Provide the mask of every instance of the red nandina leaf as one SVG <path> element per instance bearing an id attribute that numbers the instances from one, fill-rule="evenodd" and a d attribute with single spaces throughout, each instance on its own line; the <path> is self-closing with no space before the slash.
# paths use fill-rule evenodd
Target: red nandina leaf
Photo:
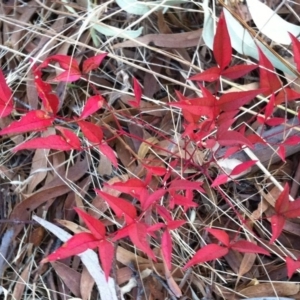
<path id="1" fill-rule="evenodd" d="M 275 105 L 278 105 L 284 102 L 285 102 L 298 99 L 300 98 L 300 93 L 297 92 L 291 89 L 292 88 L 285 87 L 284 89 L 280 90 L 275 99 Z"/>
<path id="2" fill-rule="evenodd" d="M 125 219 L 127 224 L 132 223 L 133 221 L 137 216 L 136 208 L 130 203 L 122 198 L 116 197 L 101 191 L 97 189 L 95 189 L 96 193 L 102 197 L 108 204 L 109 206 L 115 213 L 118 217 L 123 217 L 121 216 L 125 215 Z"/>
<path id="3" fill-rule="evenodd" d="M 25 149 L 51 149 L 56 150 L 67 151 L 74 150 L 73 146 L 66 142 L 66 141 L 62 136 L 56 135 L 50 135 L 46 137 L 40 137 L 29 140 L 19 145 L 14 148 L 13 149 L 14 152 L 19 151 Z"/>
<path id="4" fill-rule="evenodd" d="M 289 185 L 286 183 L 283 190 L 280 194 L 276 201 L 275 206 L 275 210 L 277 214 L 282 214 L 289 210 L 289 203 L 290 205 L 289 198 Z"/>
<path id="5" fill-rule="evenodd" d="M 289 137 L 284 141 L 284 145 L 296 145 L 300 143 L 300 137 L 298 136 L 291 136 Z"/>
<path id="6" fill-rule="evenodd" d="M 0 118 L 3 117 L 10 115 L 13 109 L 12 94 L 11 90 L 7 84 L 5 78 L 1 69 L 0 70 Z"/>
<path id="7" fill-rule="evenodd" d="M 98 68 L 101 63 L 105 57 L 106 57 L 108 53 L 103 53 L 89 58 L 84 61 L 83 63 L 82 70 L 84 74 L 88 73 L 93 70 Z"/>
<path id="8" fill-rule="evenodd" d="M 266 123 L 264 124 L 267 124 L 269 126 L 277 126 L 282 124 L 286 121 L 285 118 L 273 117 L 274 118 L 270 118 L 264 122 Z"/>
<path id="9" fill-rule="evenodd" d="M 102 107 L 105 100 L 104 99 L 101 95 L 94 95 L 96 96 L 89 97 L 80 116 L 82 119 L 86 118 L 97 111 Z"/>
<path id="10" fill-rule="evenodd" d="M 247 161 L 240 164 L 235 167 L 234 168 L 230 174 L 230 176 L 233 176 L 238 175 L 242 173 L 253 166 L 257 161 L 251 160 L 249 161 Z"/>
<path id="11" fill-rule="evenodd" d="M 268 96 L 269 94 L 277 92 L 282 86 L 282 85 L 276 73 L 272 64 L 265 55 L 259 47 L 258 46 L 259 58 L 260 78 L 260 86 L 261 88 L 265 88 L 266 90 L 264 93 L 265 96 Z"/>
<path id="12" fill-rule="evenodd" d="M 243 76 L 252 71 L 258 67 L 258 66 L 253 64 L 251 65 L 236 65 L 232 67 L 227 68 L 227 69 L 222 71 L 221 75 L 230 79 L 233 80 L 237 79 Z"/>
<path id="13" fill-rule="evenodd" d="M 223 111 L 232 111 L 237 110 L 241 107 L 246 104 L 256 96 L 264 91 L 264 89 L 258 89 L 254 90 L 239 92 L 231 92 L 223 94 L 220 98 L 218 102 L 219 108 Z"/>
<path id="14" fill-rule="evenodd" d="M 71 82 L 80 79 L 81 75 L 81 74 L 78 63 L 76 59 L 70 56 L 64 55 L 54 55 L 49 57 L 38 67 L 40 68 L 44 68 L 48 66 L 51 61 L 54 61 L 58 63 L 62 69 L 66 70 L 54 78 L 54 81 L 60 81 Z"/>
<path id="15" fill-rule="evenodd" d="M 144 164 L 143 165 L 148 171 L 157 176 L 162 176 L 166 174 L 167 170 L 165 167 L 161 167 L 151 166 Z"/>
<path id="16" fill-rule="evenodd" d="M 79 71 L 79 66 L 77 60 L 70 56 L 66 55 L 55 55 L 48 57 L 39 67 L 40 69 L 43 68 L 47 67 L 51 61 L 55 61 L 55 62 L 59 63 L 60 67 L 64 69 L 65 70 L 67 70 L 71 68 L 74 69 L 78 69 Z"/>
<path id="17" fill-rule="evenodd" d="M 294 60 L 297 68 L 297 71 L 300 71 L 300 43 L 299 41 L 293 34 L 289 33 L 290 37 L 292 41 L 292 47 L 294 56 Z"/>
<path id="18" fill-rule="evenodd" d="M 223 230 L 210 228 L 206 228 L 206 232 L 207 231 L 211 234 L 226 246 L 228 247 L 230 243 L 229 235 Z"/>
<path id="19" fill-rule="evenodd" d="M 79 254 L 89 249 L 93 249 L 97 247 L 99 242 L 92 234 L 84 232 L 76 234 L 72 237 L 58 249 L 43 260 L 44 262 L 53 261 L 60 259 L 62 259 L 75 255 Z"/>
<path id="20" fill-rule="evenodd" d="M 233 146 L 235 147 L 231 147 L 227 148 L 227 149 L 223 157 L 224 159 L 229 157 L 235 153 L 239 151 L 240 151 L 241 148 L 237 146 Z"/>
<path id="21" fill-rule="evenodd" d="M 170 209 L 173 209 L 175 205 L 179 205 L 184 207 L 184 212 L 186 212 L 188 208 L 194 207 L 198 207 L 198 204 L 192 201 L 194 199 L 191 197 L 189 197 L 173 193 L 172 192 L 172 197 L 171 197 L 169 205 Z"/>
<path id="22" fill-rule="evenodd" d="M 107 144 L 108 143 L 103 142 L 99 145 L 98 146 L 99 150 L 103 153 L 102 154 L 106 156 L 112 164 L 113 166 L 117 168 L 118 167 L 118 163 L 116 155 L 112 148 Z"/>
<path id="23" fill-rule="evenodd" d="M 230 63 L 232 54 L 232 50 L 230 38 L 227 27 L 226 21 L 224 15 L 223 11 L 219 18 L 219 20 L 217 26 L 216 34 L 214 38 L 213 49 L 214 57 L 220 68 L 222 72 Z"/>
<path id="24" fill-rule="evenodd" d="M 133 244 L 139 249 L 145 252 L 148 256 L 149 257 L 155 261 L 156 261 L 156 258 L 147 241 L 148 229 L 145 223 L 136 223 L 134 222 L 123 228 L 119 229 L 115 235 L 112 240 L 116 241 L 127 236 L 129 236 Z"/>
<path id="25" fill-rule="evenodd" d="M 270 252 L 265 249 L 251 242 L 244 240 L 240 240 L 230 245 L 230 248 L 239 252 L 244 253 L 251 253 L 262 254 L 270 256 Z"/>
<path id="26" fill-rule="evenodd" d="M 80 70 L 75 69 L 71 69 L 69 70 L 63 71 L 63 72 L 56 76 L 53 80 L 53 81 L 60 82 L 60 81 L 67 82 L 73 82 L 78 80 L 82 77 L 81 76 Z"/>
<path id="27" fill-rule="evenodd" d="M 282 145 L 280 145 L 277 150 L 277 153 L 282 160 L 282 161 L 286 162 L 285 158 L 286 154 L 286 151 L 284 146 Z"/>
<path id="28" fill-rule="evenodd" d="M 34 111 L 30 111 L 19 120 L 17 121 L 12 122 L 9 126 L 5 128 L 0 131 L 0 135 L 10 134 L 12 133 L 16 134 L 21 133 L 32 131 L 42 131 L 46 129 L 47 127 L 51 126 L 54 120 L 54 117 L 49 116 L 47 113 L 41 110 L 32 110 Z"/>
<path id="29" fill-rule="evenodd" d="M 222 175 L 217 176 L 213 182 L 212 181 L 211 187 L 215 187 L 225 183 L 227 183 L 228 179 L 229 179 L 228 175 L 224 174 L 220 174 Z"/>
<path id="30" fill-rule="evenodd" d="M 214 67 L 210 68 L 201 73 L 195 75 L 187 79 L 194 81 L 198 81 L 213 82 L 220 78 L 221 72 L 221 71 L 219 67 Z"/>
<path id="31" fill-rule="evenodd" d="M 168 230 L 165 230 L 162 236 L 161 245 L 162 253 L 165 259 L 168 270 L 171 270 L 171 266 L 172 248 L 172 241 L 171 236 Z"/>
<path id="32" fill-rule="evenodd" d="M 96 144 L 100 144 L 102 141 L 103 137 L 103 133 L 101 128 L 97 125 L 90 122 L 84 121 L 79 121 L 77 122 L 81 129 L 81 130 L 86 138 L 92 143 Z"/>
<path id="33" fill-rule="evenodd" d="M 169 210 L 168 210 L 163 206 L 159 205 L 155 205 L 155 207 L 157 211 L 158 214 L 167 221 L 171 221 L 173 220 L 169 212 Z"/>
<path id="34" fill-rule="evenodd" d="M 105 238 L 106 231 L 105 227 L 102 222 L 90 215 L 84 211 L 76 207 L 74 209 L 76 212 L 85 223 L 89 229 L 96 239 L 100 240 Z"/>
<path id="35" fill-rule="evenodd" d="M 140 198 L 141 202 L 141 207 L 143 211 L 147 210 L 153 203 L 160 199 L 165 195 L 166 191 L 165 189 L 159 189 L 155 191 L 150 195 L 148 193 L 144 193 L 145 196 Z"/>
<path id="36" fill-rule="evenodd" d="M 56 126 L 55 128 L 60 131 L 65 140 L 72 148 L 77 150 L 81 149 L 81 144 L 79 139 L 77 135 L 72 131 L 66 128 L 60 126 Z"/>
<path id="37" fill-rule="evenodd" d="M 98 250 L 99 256 L 103 270 L 105 274 L 106 280 L 108 280 L 109 274 L 113 263 L 114 255 L 114 247 L 112 243 L 111 242 L 104 239 L 98 243 Z"/>
<path id="38" fill-rule="evenodd" d="M 134 101 L 129 101 L 129 104 L 134 107 L 140 107 L 140 105 L 142 94 L 142 90 L 140 85 L 136 78 L 133 78 L 134 91 L 135 99 Z"/>
<path id="39" fill-rule="evenodd" d="M 223 132 L 220 134 L 218 130 L 217 135 L 217 139 L 218 143 L 222 146 L 234 146 L 238 144 L 242 145 L 243 146 L 248 146 L 249 148 L 253 148 L 253 146 L 251 142 L 244 136 L 240 133 L 235 131 L 231 131 Z"/>
<path id="40" fill-rule="evenodd" d="M 174 220 L 170 221 L 167 221 L 167 226 L 168 230 L 173 230 L 177 229 L 177 228 L 182 226 L 182 225 L 186 224 L 186 221 L 182 220 Z"/>
<path id="41" fill-rule="evenodd" d="M 268 119 L 273 113 L 275 102 L 275 96 L 273 92 L 265 108 L 265 114 L 264 112 L 265 119 Z"/>
<path id="42" fill-rule="evenodd" d="M 285 223 L 285 219 L 282 215 L 278 214 L 271 216 L 272 237 L 270 241 L 270 244 L 274 243 L 274 242 L 280 235 L 283 229 Z"/>
<path id="43" fill-rule="evenodd" d="M 294 273 L 295 273 L 297 269 L 300 269 L 300 264 L 299 257 L 296 261 L 289 257 L 286 257 L 287 274 L 289 278 L 290 279 Z"/>
<path id="44" fill-rule="evenodd" d="M 140 198 L 140 195 L 144 193 L 146 191 L 147 193 L 147 187 L 143 181 L 137 178 L 131 178 L 124 182 L 116 182 L 111 185 L 104 184 L 104 186 L 107 186 L 123 193 L 125 193 L 131 195 L 131 196 Z"/>
<path id="45" fill-rule="evenodd" d="M 205 246 L 196 252 L 192 259 L 189 261 L 187 263 L 183 268 L 184 270 L 196 264 L 198 264 L 213 260 L 220 258 L 224 256 L 228 253 L 229 249 L 227 247 L 223 247 L 216 244 L 210 244 Z"/>
<path id="46" fill-rule="evenodd" d="M 199 181 L 191 181 L 183 179 L 176 179 L 171 182 L 171 183 L 168 190 L 170 191 L 185 190 L 191 189 L 192 190 L 197 190 L 205 193 L 204 189 L 200 187 L 203 183 Z"/>
<path id="47" fill-rule="evenodd" d="M 289 202 L 289 205 L 288 210 L 283 213 L 284 217 L 289 218 L 295 218 L 300 216 L 300 200 L 299 198 L 292 202 Z"/>

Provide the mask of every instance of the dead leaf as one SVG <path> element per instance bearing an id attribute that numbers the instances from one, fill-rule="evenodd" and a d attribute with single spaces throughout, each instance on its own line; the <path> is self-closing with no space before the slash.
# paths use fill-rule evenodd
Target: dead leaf
<path id="1" fill-rule="evenodd" d="M 93 287 L 95 283 L 94 279 L 92 277 L 85 266 L 83 266 L 83 268 L 80 281 L 80 288 L 82 300 L 87 300 L 91 299 L 91 295 Z"/>
<path id="2" fill-rule="evenodd" d="M 80 273 L 60 262 L 54 261 L 56 262 L 51 262 L 51 264 L 58 276 L 76 297 L 80 297 L 80 288 L 79 284 L 81 275 L 80 274 Z"/>
<path id="3" fill-rule="evenodd" d="M 115 44 L 112 49 L 117 49 L 127 47 L 138 47 L 148 45 L 151 43 L 158 47 L 171 48 L 185 48 L 197 46 L 202 35 L 202 29 L 199 29 L 195 31 L 181 33 L 165 34 L 149 34 L 142 37 L 137 38 L 133 40 L 129 40 L 124 42 Z"/>
<path id="4" fill-rule="evenodd" d="M 289 283 L 285 282 L 279 283 L 273 282 L 275 283 L 262 283 L 248 287 L 238 292 L 240 293 L 246 297 L 257 297 L 280 296 L 291 296 L 297 294 L 299 291 L 299 284 L 297 283 Z M 275 289 L 276 293 L 274 291 Z"/>
<path id="5" fill-rule="evenodd" d="M 13 299 L 18 300 L 22 299 L 22 298 L 24 295 L 24 290 L 29 280 L 29 273 L 31 269 L 30 265 L 28 264 L 24 269 L 21 274 L 21 275 L 18 276 L 18 280 L 14 288 L 13 294 L 12 295 Z"/>

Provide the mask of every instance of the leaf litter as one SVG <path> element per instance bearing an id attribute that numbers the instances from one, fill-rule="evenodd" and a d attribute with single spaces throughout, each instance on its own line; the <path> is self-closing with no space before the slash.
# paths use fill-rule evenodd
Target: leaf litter
<path id="1" fill-rule="evenodd" d="M 57 298 L 149 299 L 154 298 L 179 299 L 183 297 L 226 299 L 273 296 L 299 298 L 299 263 L 298 184 L 293 178 L 299 163 L 297 156 L 300 149 L 297 82 L 283 80 L 278 74 L 279 69 L 288 77 L 299 72 L 299 44 L 295 32 L 299 26 L 285 21 L 286 14 L 293 16 L 291 10 L 283 10 L 276 1 L 260 4 L 274 19 L 262 20 L 250 2 L 215 3 L 211 6 L 183 1 L 157 1 L 154 8 L 138 2 L 129 6 L 126 0 L 99 4 L 76 1 L 57 3 L 54 8 L 37 1 L 37 5 L 30 2 L 23 6 L 3 4 L 3 30 L 0 37 L 3 42 L 10 36 L 10 44 L 3 44 L 0 101 L 1 169 L 1 257 L 2 293 L 16 299 L 30 299 L 38 296 Z M 275 37 L 269 29 L 275 19 L 282 30 Z M 251 27 L 251 17 L 258 28 Z M 75 211 L 85 220 L 82 224 Z M 7 248 L 12 236 L 15 242 Z M 61 253 L 65 259 L 58 260 Z"/>

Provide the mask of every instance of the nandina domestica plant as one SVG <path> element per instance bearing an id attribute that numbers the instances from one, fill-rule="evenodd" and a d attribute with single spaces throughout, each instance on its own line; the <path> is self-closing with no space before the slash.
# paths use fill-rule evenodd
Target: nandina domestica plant
<path id="1" fill-rule="evenodd" d="M 107 280 L 113 267 L 114 253 L 114 244 L 130 240 L 131 244 L 153 261 L 158 262 L 163 259 L 167 269 L 171 271 L 178 266 L 172 259 L 176 246 L 172 238 L 176 231 L 194 226 L 192 218 L 193 214 L 202 213 L 196 193 L 206 194 L 209 187 L 221 197 L 214 202 L 217 208 L 220 199 L 236 213 L 237 222 L 246 227 L 246 220 L 220 190 L 219 186 L 237 177 L 257 163 L 256 159 L 238 163 L 228 172 L 220 167 L 217 155 L 219 150 L 227 149 L 222 158 L 228 158 L 245 147 L 253 149 L 257 140 L 247 133 L 245 126 L 235 125 L 241 107 L 247 105 L 257 96 L 261 94 L 269 98 L 268 103 L 255 118 L 259 124 L 270 127 L 284 123 L 286 119 L 274 117 L 274 109 L 285 100 L 289 101 L 299 97 L 298 93 L 288 88 L 282 89 L 281 81 L 275 73 L 272 64 L 259 48 L 259 64 L 231 66 L 232 50 L 225 18 L 222 13 L 219 20 L 213 46 L 213 53 L 217 66 L 189 78 L 199 83 L 202 96 L 187 97 L 180 91 L 176 91 L 177 101 L 169 102 L 169 106 L 180 109 L 183 116 L 183 129 L 180 139 L 169 142 L 168 148 L 178 147 L 174 156 L 171 150 L 165 162 L 156 165 L 146 159 L 142 150 L 128 163 L 140 162 L 140 178 L 132 177 L 119 182 L 99 184 L 94 190 L 102 202 L 106 204 L 115 222 L 108 225 L 75 207 L 76 212 L 84 221 L 90 232 L 83 232 L 76 234 L 61 247 L 47 257 L 42 262 L 54 261 L 78 254 L 88 249 L 98 249 L 99 257 Z M 164 149 L 159 140 L 151 139 L 141 133 L 133 125 L 127 133 L 114 115 L 116 128 L 102 126 L 94 119 L 94 115 L 101 110 L 110 109 L 107 101 L 93 85 L 92 89 L 95 95 L 88 96 L 80 113 L 67 119 L 61 116 L 58 96 L 53 92 L 50 84 L 42 80 L 43 70 L 55 62 L 64 70 L 53 79 L 69 83 L 82 79 L 88 79 L 87 74 L 99 67 L 106 55 L 105 53 L 86 59 L 81 68 L 75 58 L 65 55 L 52 55 L 41 64 L 33 66 L 34 82 L 40 101 L 40 108 L 22 112 L 22 116 L 0 131 L 0 135 L 17 135 L 27 133 L 41 133 L 50 128 L 55 130 L 55 134 L 31 138 L 13 148 L 14 152 L 31 149 L 49 149 L 63 151 L 84 151 L 82 143 L 84 138 L 89 149 L 97 149 L 111 162 L 114 167 L 118 167 L 118 159 L 109 141 L 131 137 L 134 141 L 130 147 L 131 151 L 135 146 L 160 150 Z M 237 240 L 230 240 L 228 233 L 224 230 L 209 228 L 205 229 L 223 245 L 208 243 L 195 252 L 193 256 L 184 263 L 183 271 L 195 265 L 222 258 L 233 251 L 259 254 L 269 256 L 269 251 L 242 237 Z M 275 203 L 275 214 L 271 217 L 272 237 L 268 243 L 274 243 L 283 230 L 286 219 L 299 217 L 299 200 L 289 202 L 289 189 L 287 184 Z M 222 93 L 204 86 L 202 82 L 216 82 L 216 88 L 223 76 L 234 81 L 259 67 L 260 76 L 259 88 L 248 91 Z M 0 107 L 1 117 L 13 116 L 14 104 L 11 91 L 5 81 L 4 75 L 0 71 Z M 132 78 L 135 100 L 128 100 L 125 110 L 135 110 L 143 114 L 141 107 L 143 91 L 138 79 Z M 194 154 L 198 150 L 207 150 L 212 155 L 198 166 Z M 285 159 L 285 145 L 298 143 L 299 139 L 290 138 L 278 145 L 281 158 Z M 286 257 L 289 278 L 299 266 L 299 262 Z M 296 62 L 299 63 L 299 42 L 291 35 Z M 198 175 L 189 175 L 189 167 L 196 165 L 199 169 Z M 219 167 L 217 175 L 211 171 L 212 167 Z M 256 232 L 247 226 L 248 231 L 255 237 Z M 108 127 L 115 136 L 107 135 Z M 186 149 L 185 155 L 177 154 Z M 260 138 L 262 144 L 267 142 Z"/>

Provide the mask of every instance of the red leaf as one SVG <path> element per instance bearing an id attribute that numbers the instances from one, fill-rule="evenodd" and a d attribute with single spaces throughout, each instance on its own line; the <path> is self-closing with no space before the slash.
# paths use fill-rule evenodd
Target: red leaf
<path id="1" fill-rule="evenodd" d="M 136 78 L 133 78 L 134 92 L 135 97 L 135 101 L 129 101 L 129 104 L 135 107 L 140 107 L 140 105 L 142 94 L 142 90 L 140 85 Z"/>
<path id="2" fill-rule="evenodd" d="M 79 121 L 77 122 L 81 129 L 81 130 L 86 138 L 92 143 L 96 144 L 100 144 L 102 142 L 103 134 L 102 129 L 97 125 L 90 122 L 84 121 Z"/>
<path id="3" fill-rule="evenodd" d="M 168 270 L 171 270 L 171 266 L 172 248 L 172 241 L 171 236 L 168 230 L 165 230 L 162 236 L 161 245 L 162 253 L 165 259 Z"/>
<path id="4" fill-rule="evenodd" d="M 81 144 L 79 139 L 77 135 L 72 131 L 66 128 L 60 126 L 56 126 L 55 128 L 60 131 L 65 140 L 72 148 L 77 150 L 81 149 Z"/>
<path id="5" fill-rule="evenodd" d="M 222 175 L 217 176 L 213 182 L 212 181 L 211 187 L 215 187 L 225 183 L 227 183 L 228 179 L 229 179 L 228 175 L 224 174 L 220 174 Z"/>
<path id="6" fill-rule="evenodd" d="M 118 230 L 114 237 L 113 236 L 113 241 L 116 241 L 127 236 L 129 236 L 133 244 L 139 249 L 146 253 L 149 257 L 155 261 L 156 261 L 156 258 L 147 241 L 148 229 L 145 223 L 136 223 L 134 222 L 129 225 Z"/>
<path id="7" fill-rule="evenodd" d="M 162 176 L 166 174 L 167 170 L 165 167 L 161 167 L 151 166 L 144 164 L 143 165 L 148 171 L 157 176 Z"/>
<path id="8" fill-rule="evenodd" d="M 210 228 L 206 228 L 206 232 L 207 231 L 211 234 L 221 242 L 227 247 L 229 246 L 230 242 L 228 234 L 223 230 Z"/>
<path id="9" fill-rule="evenodd" d="M 88 214 L 84 211 L 76 207 L 74 209 L 76 212 L 85 223 L 89 229 L 96 239 L 101 240 L 105 238 L 106 231 L 105 227 L 102 222 L 92 216 Z"/>
<path id="10" fill-rule="evenodd" d="M 222 72 L 230 63 L 232 54 L 232 50 L 230 38 L 227 27 L 226 21 L 224 15 L 223 11 L 219 18 L 219 20 L 217 26 L 216 34 L 214 38 L 213 49 L 214 56 Z"/>
<path id="11" fill-rule="evenodd" d="M 300 200 L 299 198 L 292 202 L 289 202 L 289 205 L 288 210 L 283 213 L 284 217 L 289 218 L 295 218 L 299 216 L 300 216 Z"/>
<path id="12" fill-rule="evenodd" d="M 204 183 L 197 181 L 191 181 L 183 179 L 176 179 L 171 182 L 171 183 L 168 190 L 170 191 L 185 190 L 191 189 L 192 190 L 197 190 L 203 192 L 205 192 L 202 187 L 199 187 Z"/>
<path id="13" fill-rule="evenodd" d="M 147 187 L 143 181 L 139 179 L 135 178 L 131 178 L 124 182 L 116 182 L 111 185 L 104 184 L 107 186 L 123 193 L 126 193 L 134 197 L 140 198 L 140 195 L 144 193 L 146 191 L 147 193 Z"/>
<path id="14" fill-rule="evenodd" d="M 297 269 L 300 269 L 300 264 L 299 257 L 296 261 L 289 257 L 286 257 L 287 274 L 289 278 L 290 279 L 294 273 L 295 273 Z"/>
<path id="15" fill-rule="evenodd" d="M 265 125 L 266 124 L 270 126 L 277 126 L 282 124 L 286 121 L 285 118 L 273 117 L 274 118 L 269 118 L 269 119 L 265 121 Z"/>
<path id="16" fill-rule="evenodd" d="M 230 248 L 239 252 L 244 253 L 252 253 L 268 255 L 268 256 L 270 255 L 269 251 L 268 251 L 261 247 L 251 242 L 244 240 L 240 240 L 230 245 Z"/>
<path id="17" fill-rule="evenodd" d="M 98 146 L 99 150 L 103 153 L 102 154 L 106 156 L 112 164 L 113 166 L 117 168 L 118 166 L 118 162 L 115 153 L 111 147 L 106 143 L 103 142 L 99 145 Z"/>
<path id="18" fill-rule="evenodd" d="M 0 118 L 3 117 L 10 115 L 13 109 L 13 103 L 12 101 L 13 99 L 11 90 L 7 84 L 5 78 L 1 69 L 0 70 Z"/>
<path id="19" fill-rule="evenodd" d="M 82 119 L 86 118 L 97 111 L 101 108 L 102 108 L 104 102 L 104 98 L 100 95 L 94 95 L 96 96 L 89 97 L 80 116 Z"/>
<path id="20" fill-rule="evenodd" d="M 14 152 L 19 151 L 25 149 L 49 149 L 65 151 L 69 151 L 74 149 L 73 146 L 66 142 L 64 138 L 62 136 L 56 135 L 50 135 L 46 137 L 40 137 L 29 140 L 19 145 L 14 148 L 13 149 Z"/>
<path id="21" fill-rule="evenodd" d="M 219 108 L 223 111 L 233 111 L 238 109 L 249 102 L 250 101 L 259 94 L 263 92 L 265 90 L 263 89 L 256 89 L 258 90 L 254 90 L 242 92 L 231 92 L 223 94 L 220 98 L 218 102 Z"/>
<path id="22" fill-rule="evenodd" d="M 297 67 L 297 71 L 300 71 L 300 43 L 299 41 L 293 34 L 289 33 L 290 37 L 292 41 L 292 47 L 294 56 L 294 60 Z"/>
<path id="23" fill-rule="evenodd" d="M 60 82 L 60 81 L 67 82 L 73 82 L 78 80 L 82 77 L 81 76 L 80 70 L 72 69 L 64 71 L 58 75 L 54 78 L 53 77 L 53 81 Z"/>
<path id="24" fill-rule="evenodd" d="M 111 242 L 104 239 L 105 240 L 101 240 L 98 244 L 98 250 L 99 256 L 103 270 L 105 274 L 106 280 L 108 280 L 109 274 L 113 263 L 114 255 L 114 247 L 112 243 Z"/>
<path id="25" fill-rule="evenodd" d="M 265 88 L 266 90 L 264 93 L 265 96 L 268 96 L 269 94 L 277 92 L 282 86 L 281 82 L 278 77 L 271 62 L 268 59 L 259 47 L 258 46 L 259 57 L 260 77 L 260 86 L 261 88 Z"/>
<path id="26" fill-rule="evenodd" d="M 8 127 L 3 129 L 0 131 L 0 135 L 10 134 L 12 133 L 16 134 L 21 133 L 32 131 L 42 131 L 46 129 L 47 127 L 51 126 L 54 120 L 54 118 L 49 116 L 48 114 L 41 110 L 35 110 L 29 112 L 20 119 L 20 120 L 12 122 Z"/>
<path id="27" fill-rule="evenodd" d="M 235 131 L 228 131 L 226 132 L 222 132 L 221 135 L 218 131 L 217 134 L 217 139 L 218 143 L 222 146 L 233 146 L 239 144 L 243 146 L 248 146 L 249 148 L 253 148 L 253 146 L 251 142 L 245 137 L 240 133 Z"/>
<path id="28" fill-rule="evenodd" d="M 252 71 L 258 67 L 258 66 L 253 64 L 251 65 L 236 65 L 232 67 L 227 68 L 226 70 L 222 71 L 221 75 L 230 79 L 233 80 L 237 79 L 243 76 Z"/>
<path id="29" fill-rule="evenodd" d="M 275 99 L 275 105 L 278 105 L 284 102 L 285 102 L 298 99 L 300 98 L 300 93 L 297 92 L 291 89 L 292 88 L 285 87 L 284 89 L 280 90 Z"/>
<path id="30" fill-rule="evenodd" d="M 103 53 L 89 58 L 84 61 L 83 63 L 82 70 L 84 74 L 88 73 L 93 70 L 98 68 L 101 63 L 105 57 L 106 57 L 108 53 Z"/>
<path id="31" fill-rule="evenodd" d="M 275 210 L 277 214 L 282 214 L 289 210 L 289 203 L 290 205 L 289 198 L 289 185 L 286 183 L 283 190 L 280 194 L 276 201 L 275 206 Z"/>
<path id="32" fill-rule="evenodd" d="M 62 259 L 75 255 L 79 254 L 89 249 L 93 249 L 96 248 L 99 242 L 92 234 L 84 232 L 76 234 L 72 237 L 64 244 L 54 252 L 47 257 L 43 260 L 44 262 L 53 261 L 60 259 Z"/>
<path id="33" fill-rule="evenodd" d="M 270 244 L 274 243 L 274 242 L 280 235 L 283 229 L 285 223 L 285 219 L 282 215 L 278 214 L 271 216 L 272 237 L 270 241 Z"/>
<path id="34" fill-rule="evenodd" d="M 264 112 L 265 119 L 268 119 L 273 113 L 274 108 L 275 104 L 275 96 L 273 92 L 265 108 L 265 114 Z"/>
<path id="35" fill-rule="evenodd" d="M 167 222 L 167 226 L 168 230 L 173 230 L 177 229 L 177 228 L 182 226 L 182 225 L 186 224 L 186 221 L 182 220 L 172 220 Z"/>
<path id="36" fill-rule="evenodd" d="M 205 262 L 219 258 L 220 258 L 224 256 L 228 253 L 229 249 L 227 247 L 223 247 L 216 244 L 209 244 L 198 250 L 191 260 L 187 262 L 187 263 L 183 268 L 184 270 L 196 264 L 204 263 Z"/>
<path id="37" fill-rule="evenodd" d="M 253 166 L 256 162 L 257 161 L 251 160 L 249 161 L 247 161 L 240 164 L 235 167 L 234 168 L 230 174 L 232 176 L 238 175 L 242 173 Z"/>
<path id="38" fill-rule="evenodd" d="M 159 189 L 155 191 L 150 195 L 148 193 L 144 193 L 145 196 L 144 197 L 140 197 L 141 205 L 142 210 L 144 211 L 148 209 L 153 203 L 160 199 L 165 195 L 166 191 L 165 189 Z"/>
<path id="39" fill-rule="evenodd" d="M 283 141 L 284 145 L 288 146 L 286 145 L 296 145 L 300 143 L 300 137 L 298 136 L 292 136 L 288 137 L 284 142 Z"/>
<path id="40" fill-rule="evenodd" d="M 221 71 L 219 67 L 214 67 L 210 68 L 201 73 L 195 75 L 187 79 L 194 81 L 198 81 L 213 82 L 220 78 L 221 72 Z"/>
<path id="41" fill-rule="evenodd" d="M 126 223 L 132 223 L 133 221 L 137 216 L 136 208 L 130 203 L 127 201 L 121 198 L 112 196 L 113 195 L 108 194 L 97 189 L 95 189 L 96 193 L 102 197 L 108 204 L 109 206 L 115 213 L 118 217 L 122 217 L 124 213 L 126 221 Z"/>
<path id="42" fill-rule="evenodd" d="M 286 161 L 285 158 L 286 154 L 285 147 L 282 145 L 280 145 L 277 150 L 277 153 L 282 160 L 283 161 L 285 162 Z"/>

